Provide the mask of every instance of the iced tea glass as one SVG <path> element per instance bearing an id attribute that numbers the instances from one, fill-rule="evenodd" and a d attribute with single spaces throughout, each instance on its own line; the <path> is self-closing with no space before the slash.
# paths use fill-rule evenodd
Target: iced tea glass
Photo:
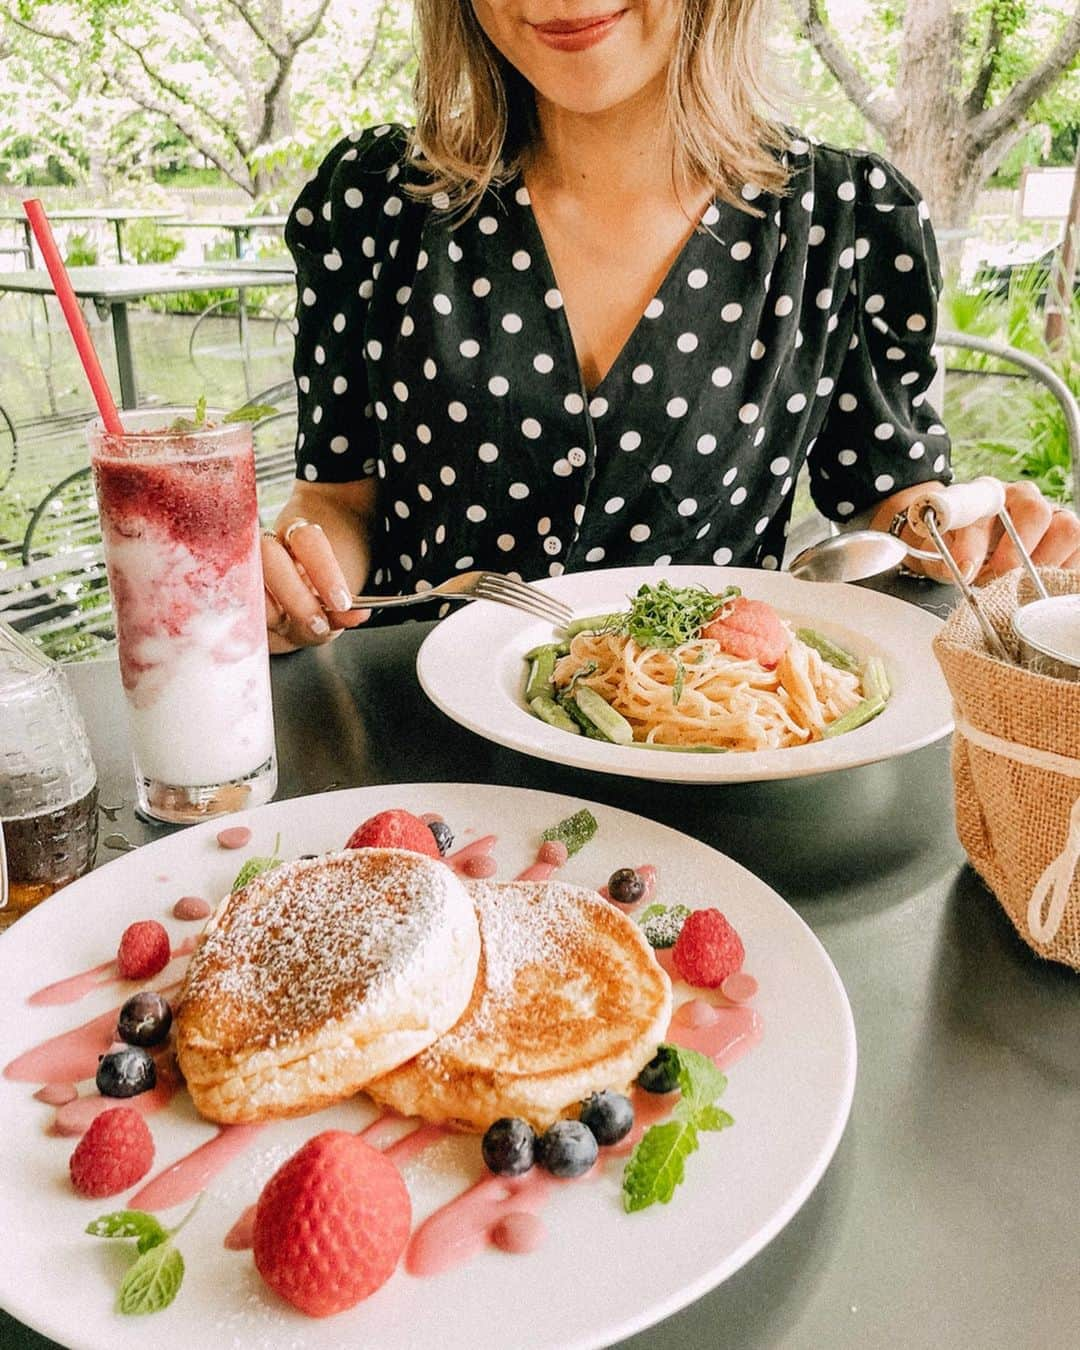
<path id="1" fill-rule="evenodd" d="M 188 823 L 266 802 L 276 789 L 276 768 L 251 425 L 223 422 L 210 413 L 205 425 L 192 425 L 189 410 L 157 409 L 123 413 L 124 436 L 111 435 L 98 423 L 91 425 L 89 440 L 110 586 L 116 619 L 119 662 L 128 709 L 139 812 L 154 819 Z"/>

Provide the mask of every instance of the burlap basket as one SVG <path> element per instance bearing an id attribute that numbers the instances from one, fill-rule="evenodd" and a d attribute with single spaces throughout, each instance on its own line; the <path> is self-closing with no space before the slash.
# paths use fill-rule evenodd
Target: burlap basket
<path id="1" fill-rule="evenodd" d="M 1080 969 L 1080 682 L 1061 680 L 1005 663 L 988 655 L 977 619 L 966 604 L 956 609 L 932 644 L 954 699 L 956 724 L 952 753 L 957 833 L 975 869 L 991 888 L 1023 940 L 1040 956 Z M 1009 650 L 1016 652 L 1010 622 L 1017 605 L 1035 597 L 1029 579 L 1018 569 L 977 592 L 983 609 Z M 1080 593 L 1080 574 L 1053 569 L 1039 569 L 1050 595 Z"/>

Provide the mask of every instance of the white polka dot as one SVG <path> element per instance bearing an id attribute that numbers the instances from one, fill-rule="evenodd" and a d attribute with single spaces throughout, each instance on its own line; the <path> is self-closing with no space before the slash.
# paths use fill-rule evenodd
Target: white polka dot
<path id="1" fill-rule="evenodd" d="M 686 399 L 681 397 L 674 397 L 667 402 L 666 409 L 668 416 L 674 419 L 678 419 L 686 415 L 688 408 L 688 404 Z"/>
<path id="2" fill-rule="evenodd" d="M 651 536 L 651 528 L 646 524 L 634 524 L 630 529 L 629 534 L 630 538 L 635 542 L 644 542 Z"/>
<path id="3" fill-rule="evenodd" d="M 465 514 L 467 519 L 473 523 L 479 523 L 486 519 L 487 513 L 485 508 L 478 504 L 473 504 L 468 507 Z"/>
<path id="4" fill-rule="evenodd" d="M 906 353 L 902 348 L 891 346 L 886 351 L 886 358 L 892 361 L 900 361 L 905 359 Z"/>
<path id="5" fill-rule="evenodd" d="M 906 326 L 910 332 L 919 332 L 925 330 L 927 323 L 926 317 L 921 314 L 915 313 L 907 317 Z"/>
<path id="6" fill-rule="evenodd" d="M 853 514 L 855 508 L 852 502 L 845 501 L 838 502 L 836 509 L 839 516 L 847 516 Z"/>
<path id="7" fill-rule="evenodd" d="M 335 332 L 343 332 L 346 326 L 346 316 L 342 313 L 337 313 L 332 320 L 332 326 Z"/>
<path id="8" fill-rule="evenodd" d="M 762 517 L 755 522 L 754 529 L 755 534 L 760 536 L 768 526 L 770 521 L 770 517 Z"/>
<path id="9" fill-rule="evenodd" d="M 883 492 L 887 492 L 895 486 L 895 480 L 890 474 L 881 474 L 875 478 L 874 486 L 876 490 Z"/>
<path id="10" fill-rule="evenodd" d="M 760 446 L 765 438 L 766 432 L 766 428 L 762 425 L 756 432 L 753 439 L 753 444 L 755 447 Z"/>
<path id="11" fill-rule="evenodd" d="M 805 395 L 801 393 L 796 393 L 787 400 L 786 407 L 788 412 L 793 413 L 799 413 L 807 406 L 807 399 Z"/>
<path id="12" fill-rule="evenodd" d="M 456 473 L 450 465 L 444 465 L 440 470 L 439 476 L 441 483 L 445 486 L 452 486 L 456 480 Z"/>
<path id="13" fill-rule="evenodd" d="M 907 371 L 900 378 L 900 384 L 904 386 L 908 386 L 919 381 L 919 373 L 916 371 Z"/>
<path id="14" fill-rule="evenodd" d="M 488 388 L 490 393 L 497 397 L 505 396 L 509 389 L 509 381 L 503 376 L 497 375 L 490 378 L 488 382 Z"/>
<path id="15" fill-rule="evenodd" d="M 872 314 L 878 313 L 883 309 L 885 304 L 884 297 L 879 294 L 873 294 L 866 300 L 864 308 L 867 313 Z"/>
<path id="16" fill-rule="evenodd" d="M 486 278 L 480 277 L 475 279 L 472 285 L 472 290 L 474 295 L 479 298 L 484 298 L 491 292 L 491 282 Z"/>
<path id="17" fill-rule="evenodd" d="M 727 487 L 734 481 L 738 474 L 738 466 L 733 466 L 724 472 L 722 479 L 722 484 Z"/>
<path id="18" fill-rule="evenodd" d="M 717 387 L 723 388 L 730 384 L 732 379 L 732 373 L 730 369 L 724 366 L 719 366 L 713 370 L 711 377 L 712 383 Z"/>
<path id="19" fill-rule="evenodd" d="M 563 299 L 560 291 L 556 288 L 551 288 L 545 292 L 544 299 L 546 305 L 549 309 L 556 310 L 560 309 L 563 304 Z"/>
<path id="20" fill-rule="evenodd" d="M 321 345 L 316 345 L 313 353 L 315 362 L 320 365 L 325 364 L 326 360 L 326 355 L 325 348 Z"/>
<path id="21" fill-rule="evenodd" d="M 686 498 L 678 502 L 677 511 L 680 516 L 687 517 L 692 515 L 696 512 L 698 504 L 695 498 Z"/>
<path id="22" fill-rule="evenodd" d="M 348 385 L 347 379 L 343 376 L 338 375 L 334 379 L 332 385 L 332 389 L 334 393 L 340 395 L 347 391 Z"/>
<path id="23" fill-rule="evenodd" d="M 513 482 L 508 489 L 508 495 L 515 500 L 523 500 L 529 496 L 530 490 L 527 484 L 520 482 Z"/>
<path id="24" fill-rule="evenodd" d="M 520 332 L 522 327 L 522 320 L 520 316 L 515 313 L 506 313 L 501 320 L 501 327 L 507 332 L 513 334 Z"/>
<path id="25" fill-rule="evenodd" d="M 719 566 L 724 566 L 730 563 L 733 555 L 731 549 L 727 547 L 722 547 L 713 552 L 712 558 L 713 563 Z"/>
<path id="26" fill-rule="evenodd" d="M 415 434 L 417 439 L 424 444 L 430 444 L 432 439 L 432 434 L 430 428 L 425 424 L 422 423 L 417 425 Z"/>
<path id="27" fill-rule="evenodd" d="M 711 203 L 707 208 L 700 222 L 707 227 L 716 224 L 720 217 L 720 213 L 715 203 Z"/>
<path id="28" fill-rule="evenodd" d="M 784 475 L 790 467 L 790 460 L 786 457 L 781 456 L 772 460 L 770 464 L 770 471 L 778 477 Z"/>
<path id="29" fill-rule="evenodd" d="M 298 224 L 302 226 L 309 226 L 313 223 L 314 219 L 313 213 L 306 207 L 300 207 L 295 212 L 295 219 Z"/>
<path id="30" fill-rule="evenodd" d="M 473 565 L 474 560 L 472 556 L 465 555 L 457 560 L 454 567 L 458 570 L 465 570 L 471 568 Z"/>
<path id="31" fill-rule="evenodd" d="M 479 219 L 478 224 L 478 228 L 480 232 L 486 235 L 492 235 L 498 230 L 498 222 L 494 217 L 488 216 L 484 216 Z"/>
<path id="32" fill-rule="evenodd" d="M 722 307 L 720 314 L 722 319 L 726 322 L 733 323 L 741 317 L 743 310 L 741 305 L 734 302 L 730 302 Z"/>
<path id="33" fill-rule="evenodd" d="M 849 467 L 855 464 L 858 459 L 857 452 L 849 448 L 840 451 L 837 457 L 838 463 L 845 467 Z"/>
<path id="34" fill-rule="evenodd" d="M 777 300 L 774 306 L 774 313 L 779 317 L 784 317 L 791 313 L 793 309 L 793 298 L 787 295 L 781 295 Z"/>
<path id="35" fill-rule="evenodd" d="M 639 448 L 641 444 L 641 434 L 634 430 L 630 430 L 622 434 L 619 441 L 620 448 L 625 451 L 633 451 Z"/>
<path id="36" fill-rule="evenodd" d="M 824 288 L 817 293 L 815 300 L 816 306 L 821 309 L 828 309 L 832 302 L 833 296 L 833 292 L 831 288 Z"/>
<path id="37" fill-rule="evenodd" d="M 732 245 L 730 252 L 732 259 L 736 261 L 743 261 L 751 255 L 752 247 L 750 243 L 745 241 L 739 241 Z"/>
<path id="38" fill-rule="evenodd" d="M 703 269 L 697 268 L 690 271 L 687 277 L 687 285 L 693 289 L 702 289 L 708 282 L 708 275 Z"/>
<path id="39" fill-rule="evenodd" d="M 899 254 L 894 260 L 894 265 L 897 270 L 903 273 L 910 272 L 914 266 L 914 260 L 909 254 Z"/>
<path id="40" fill-rule="evenodd" d="M 518 205 L 527 206 L 531 205 L 531 198 L 527 188 L 523 184 L 514 192 L 515 200 Z"/>
<path id="41" fill-rule="evenodd" d="M 585 555 L 585 561 L 592 563 L 599 562 L 603 560 L 605 556 L 605 550 L 601 547 L 593 547 L 588 550 Z"/>
<path id="42" fill-rule="evenodd" d="M 301 298 L 302 303 L 306 306 L 313 306 L 317 300 L 317 294 L 309 287 L 305 287 L 302 291 Z"/>
<path id="43" fill-rule="evenodd" d="M 465 339 L 459 345 L 459 350 L 460 354 L 468 359 L 472 359 L 478 355 L 480 350 L 480 344 L 474 339 Z"/>
<path id="44" fill-rule="evenodd" d="M 581 414 L 584 410 L 585 406 L 585 401 L 579 393 L 573 392 L 565 396 L 563 402 L 564 409 L 569 413 L 573 415 Z"/>
<path id="45" fill-rule="evenodd" d="M 429 256 L 425 250 L 421 249 L 417 255 L 416 266 L 416 271 L 421 271 L 425 269 L 429 260 Z"/>
<path id="46" fill-rule="evenodd" d="M 908 454 L 911 459 L 916 460 L 925 456 L 925 447 L 924 443 L 920 441 L 915 441 L 909 449 Z"/>
<path id="47" fill-rule="evenodd" d="M 317 478 L 317 468 L 312 464 L 308 464 L 304 466 L 303 475 L 307 481 L 315 481 Z"/>
<path id="48" fill-rule="evenodd" d="M 608 409 L 608 401 L 599 395 L 590 400 L 588 407 L 590 414 L 593 418 L 598 418 L 604 415 Z"/>
<path id="49" fill-rule="evenodd" d="M 816 395 L 822 398 L 832 392 L 834 384 L 832 377 L 822 377 L 818 382 L 816 386 Z"/>
<path id="50" fill-rule="evenodd" d="M 870 172 L 868 176 L 868 183 L 874 190 L 879 190 L 885 186 L 887 181 L 885 174 L 880 167 L 875 166 Z"/>
<path id="51" fill-rule="evenodd" d="M 453 422 L 460 423 L 465 421 L 468 414 L 466 406 L 461 401 L 452 401 L 448 406 L 448 414 Z"/>
<path id="52" fill-rule="evenodd" d="M 433 306 L 436 311 L 443 315 L 449 315 L 453 308 L 452 303 L 449 297 L 442 293 L 437 293 L 433 298 Z"/>
<path id="53" fill-rule="evenodd" d="M 855 258 L 854 249 L 850 247 L 845 247 L 838 256 L 838 266 L 844 269 L 849 269 L 853 266 Z"/>
<path id="54" fill-rule="evenodd" d="M 573 518 L 576 525 L 580 526 L 583 522 L 585 514 L 585 509 L 584 504 L 579 503 L 575 505 L 573 512 Z"/>
<path id="55" fill-rule="evenodd" d="M 303 375 L 298 378 L 298 386 L 301 391 L 302 392 L 306 393 L 310 391 L 310 380 L 308 376 Z"/>
<path id="56" fill-rule="evenodd" d="M 529 254 L 524 250 L 516 250 L 511 257 L 511 264 L 514 269 L 520 271 L 527 270 L 531 264 L 531 259 Z"/>
<path id="57" fill-rule="evenodd" d="M 641 363 L 634 367 L 631 373 L 632 381 L 638 384 L 644 384 L 649 382 L 653 376 L 653 369 L 649 364 Z"/>
<path id="58" fill-rule="evenodd" d="M 407 315 L 403 317 L 400 327 L 400 331 L 403 336 L 410 336 L 414 330 L 414 322 L 411 316 Z"/>
<path id="59" fill-rule="evenodd" d="M 697 452 L 703 455 L 707 455 L 711 454 L 715 451 L 717 444 L 717 438 L 711 434 L 707 433 L 699 437 L 696 443 Z"/>
<path id="60" fill-rule="evenodd" d="M 879 440 L 886 440 L 891 438 L 895 433 L 895 427 L 892 423 L 884 422 L 876 425 L 873 433 L 875 438 Z"/>
<path id="61" fill-rule="evenodd" d="M 826 237 L 826 232 L 823 226 L 819 225 L 812 225 L 808 234 L 808 242 L 811 246 L 815 246 L 821 243 Z"/>
<path id="62" fill-rule="evenodd" d="M 400 214 L 403 204 L 401 198 L 395 196 L 391 196 L 386 199 L 383 208 L 384 213 L 389 216 L 394 217 Z"/>
<path id="63" fill-rule="evenodd" d="M 850 201 L 854 200 L 856 193 L 855 184 L 846 180 L 837 187 L 837 195 L 840 200 L 845 201 Z"/>
<path id="64" fill-rule="evenodd" d="M 730 499 L 730 503 L 735 506 L 739 505 L 746 499 L 747 491 L 746 487 L 739 486 L 732 495 Z"/>
<path id="65" fill-rule="evenodd" d="M 856 259 L 861 260 L 866 258 L 870 249 L 869 241 L 864 237 L 860 237 L 855 240 L 854 250 Z"/>
<path id="66" fill-rule="evenodd" d="M 404 446 L 399 443 L 395 443 L 391 448 L 391 457 L 398 463 L 405 463 L 407 456 Z"/>
<path id="67" fill-rule="evenodd" d="M 515 545 L 515 539 L 513 535 L 505 533 L 498 536 L 496 543 L 498 548 L 505 552 L 511 551 Z"/>
<path id="68" fill-rule="evenodd" d="M 680 352 L 687 353 L 693 352 L 698 347 L 698 338 L 694 333 L 687 332 L 679 335 L 676 341 L 677 348 Z"/>
<path id="69" fill-rule="evenodd" d="M 945 469 L 947 461 L 946 456 L 942 455 L 934 460 L 933 465 L 933 469 L 935 473 L 940 473 Z"/>
<path id="70" fill-rule="evenodd" d="M 548 354 L 544 353 L 540 353 L 533 357 L 533 367 L 538 373 L 547 374 L 551 372 L 554 366 L 554 359 Z"/>
<path id="71" fill-rule="evenodd" d="M 394 502 L 393 507 L 395 514 L 402 519 L 408 518 L 410 514 L 408 506 L 405 502 L 399 500 Z"/>
<path id="72" fill-rule="evenodd" d="M 375 239 L 371 236 L 366 236 L 362 239 L 361 246 L 361 251 L 363 255 L 369 258 L 374 257 L 375 249 Z"/>
<path id="73" fill-rule="evenodd" d="M 606 514 L 616 514 L 625 504 L 623 497 L 615 496 L 608 499 L 605 503 L 603 508 Z"/>
<path id="74" fill-rule="evenodd" d="M 644 311 L 644 317 L 654 319 L 660 316 L 664 310 L 663 302 L 658 298 L 653 298 L 646 307 Z"/>
<path id="75" fill-rule="evenodd" d="M 418 496 L 425 502 L 430 503 L 433 499 L 434 495 L 431 489 L 425 483 L 418 483 L 417 488 Z"/>
<path id="76" fill-rule="evenodd" d="M 756 338 L 751 344 L 750 351 L 751 359 L 758 360 L 762 359 L 766 353 L 766 345 Z"/>
<path id="77" fill-rule="evenodd" d="M 802 196 L 800 200 L 801 206 L 808 212 L 812 211 L 815 203 L 815 195 L 813 191 L 807 191 Z"/>
<path id="78" fill-rule="evenodd" d="M 536 439 L 542 434 L 542 428 L 540 422 L 534 418 L 525 418 L 521 424 L 521 430 L 523 435 L 530 439 Z"/>
<path id="79" fill-rule="evenodd" d="M 573 471 L 573 467 L 568 458 L 562 457 L 553 463 L 552 470 L 555 475 L 561 477 L 567 477 L 571 475 Z"/>
<path id="80" fill-rule="evenodd" d="M 317 425 L 322 421 L 323 411 L 321 405 L 316 405 L 313 409 L 311 414 L 312 422 Z M 383 411 L 381 416 L 385 417 L 386 411 L 385 407 L 381 404 L 377 404 L 375 409 L 382 407 Z"/>
<path id="81" fill-rule="evenodd" d="M 665 463 L 660 463 L 653 468 L 650 475 L 652 481 L 658 483 L 665 483 L 669 481 L 672 476 L 672 470 L 671 466 Z"/>
<path id="82" fill-rule="evenodd" d="M 758 405 L 752 403 L 748 403 L 741 406 L 738 411 L 739 420 L 743 423 L 748 425 L 757 420 L 760 412 Z"/>
<path id="83" fill-rule="evenodd" d="M 741 195 L 744 200 L 751 201 L 757 198 L 761 193 L 762 189 L 758 186 L 752 183 L 746 183 L 741 189 Z"/>

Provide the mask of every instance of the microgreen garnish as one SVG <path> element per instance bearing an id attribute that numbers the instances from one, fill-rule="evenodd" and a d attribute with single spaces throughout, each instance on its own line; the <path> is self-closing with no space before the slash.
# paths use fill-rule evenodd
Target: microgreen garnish
<path id="1" fill-rule="evenodd" d="M 641 647 L 654 647 L 669 650 L 698 638 L 701 629 L 723 605 L 742 593 L 738 587 L 728 587 L 718 595 L 701 586 L 674 587 L 662 580 L 655 585 L 643 584 L 632 599 L 629 611 L 617 617 L 613 630 L 628 634 Z"/>
<path id="2" fill-rule="evenodd" d="M 116 1309 L 120 1314 L 135 1315 L 157 1312 L 171 1304 L 179 1290 L 184 1276 L 184 1260 L 173 1240 L 195 1212 L 199 1203 L 197 1199 L 195 1204 L 176 1227 L 167 1230 L 153 1214 L 135 1210 L 124 1210 L 100 1216 L 87 1226 L 86 1233 L 98 1237 L 135 1239 L 138 1256 L 123 1277 L 117 1295 Z"/>
<path id="3" fill-rule="evenodd" d="M 679 904 L 669 907 L 659 903 L 653 903 L 639 917 L 638 921 L 647 940 L 653 948 L 668 948 L 673 947 L 690 912 L 685 905 Z"/>
<path id="4" fill-rule="evenodd" d="M 546 841 L 558 841 L 565 844 L 569 857 L 578 852 L 595 834 L 598 828 L 597 820 L 588 809 L 582 809 L 573 815 L 562 820 L 555 825 L 543 831 L 542 838 Z"/>
<path id="5" fill-rule="evenodd" d="M 246 860 L 240 869 L 231 887 L 231 893 L 237 891 L 247 884 L 257 876 L 281 864 L 282 859 L 279 855 L 280 841 L 280 833 L 275 838 L 273 856 L 254 856 Z"/>
<path id="6" fill-rule="evenodd" d="M 685 1177 L 685 1159 L 699 1147 L 699 1131 L 719 1131 L 733 1124 L 732 1117 L 714 1104 L 726 1087 L 726 1077 L 709 1058 L 693 1050 L 668 1045 L 660 1048 L 676 1054 L 679 1065 L 678 1079 L 681 1096 L 670 1121 L 649 1128 L 636 1146 L 627 1163 L 623 1178 L 623 1201 L 626 1212 L 641 1210 L 655 1203 L 668 1203 Z"/>

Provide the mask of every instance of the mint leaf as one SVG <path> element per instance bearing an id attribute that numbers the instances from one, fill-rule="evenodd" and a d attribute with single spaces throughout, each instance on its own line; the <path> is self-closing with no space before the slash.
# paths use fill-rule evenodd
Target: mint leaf
<path id="1" fill-rule="evenodd" d="M 677 1051 L 680 1064 L 679 1082 L 682 1098 L 677 1111 L 685 1117 L 691 1118 L 704 1108 L 711 1105 L 725 1091 L 727 1079 L 710 1058 L 696 1051 L 678 1046 Z"/>
<path id="2" fill-rule="evenodd" d="M 278 409 L 273 405 L 249 403 L 226 414 L 222 420 L 226 423 L 249 422 L 256 422 L 277 413 Z"/>
<path id="3" fill-rule="evenodd" d="M 137 1238 L 139 1252 L 143 1253 L 169 1240 L 169 1233 L 152 1214 L 133 1210 L 124 1210 L 101 1216 L 90 1223 L 85 1230 L 90 1235 L 107 1238 Z"/>
<path id="4" fill-rule="evenodd" d="M 170 1242 L 165 1242 L 145 1251 L 128 1270 L 119 1288 L 116 1307 L 119 1314 L 138 1315 L 160 1311 L 171 1303 L 179 1290 L 184 1274 L 184 1264 L 181 1252 Z"/>
<path id="5" fill-rule="evenodd" d="M 657 1202 L 668 1203 L 685 1176 L 685 1158 L 698 1148 L 697 1130 L 690 1122 L 674 1120 L 664 1124 L 650 1127 L 635 1148 L 626 1166 L 623 1179 L 623 1203 L 626 1212 L 634 1212 L 648 1207 Z"/>
<path id="6" fill-rule="evenodd" d="M 714 1105 L 710 1105 L 699 1110 L 694 1118 L 694 1124 L 698 1130 L 707 1131 L 720 1131 L 733 1125 L 735 1120 L 729 1113 Z"/>
<path id="7" fill-rule="evenodd" d="M 196 427 L 202 427 L 206 426 L 207 399 L 204 393 L 197 400 L 195 406 L 195 414 L 194 419 Z"/>
<path id="8" fill-rule="evenodd" d="M 230 893 L 234 893 L 246 885 L 257 876 L 281 864 L 282 860 L 278 853 L 280 845 L 280 834 L 275 839 L 274 851 L 272 856 L 254 856 L 245 861 L 234 880 L 230 889 Z"/>
<path id="9" fill-rule="evenodd" d="M 565 845 L 570 856 L 578 852 L 597 832 L 598 826 L 596 819 L 588 809 L 583 809 L 543 831 L 542 838 L 546 841 L 561 841 Z"/>

